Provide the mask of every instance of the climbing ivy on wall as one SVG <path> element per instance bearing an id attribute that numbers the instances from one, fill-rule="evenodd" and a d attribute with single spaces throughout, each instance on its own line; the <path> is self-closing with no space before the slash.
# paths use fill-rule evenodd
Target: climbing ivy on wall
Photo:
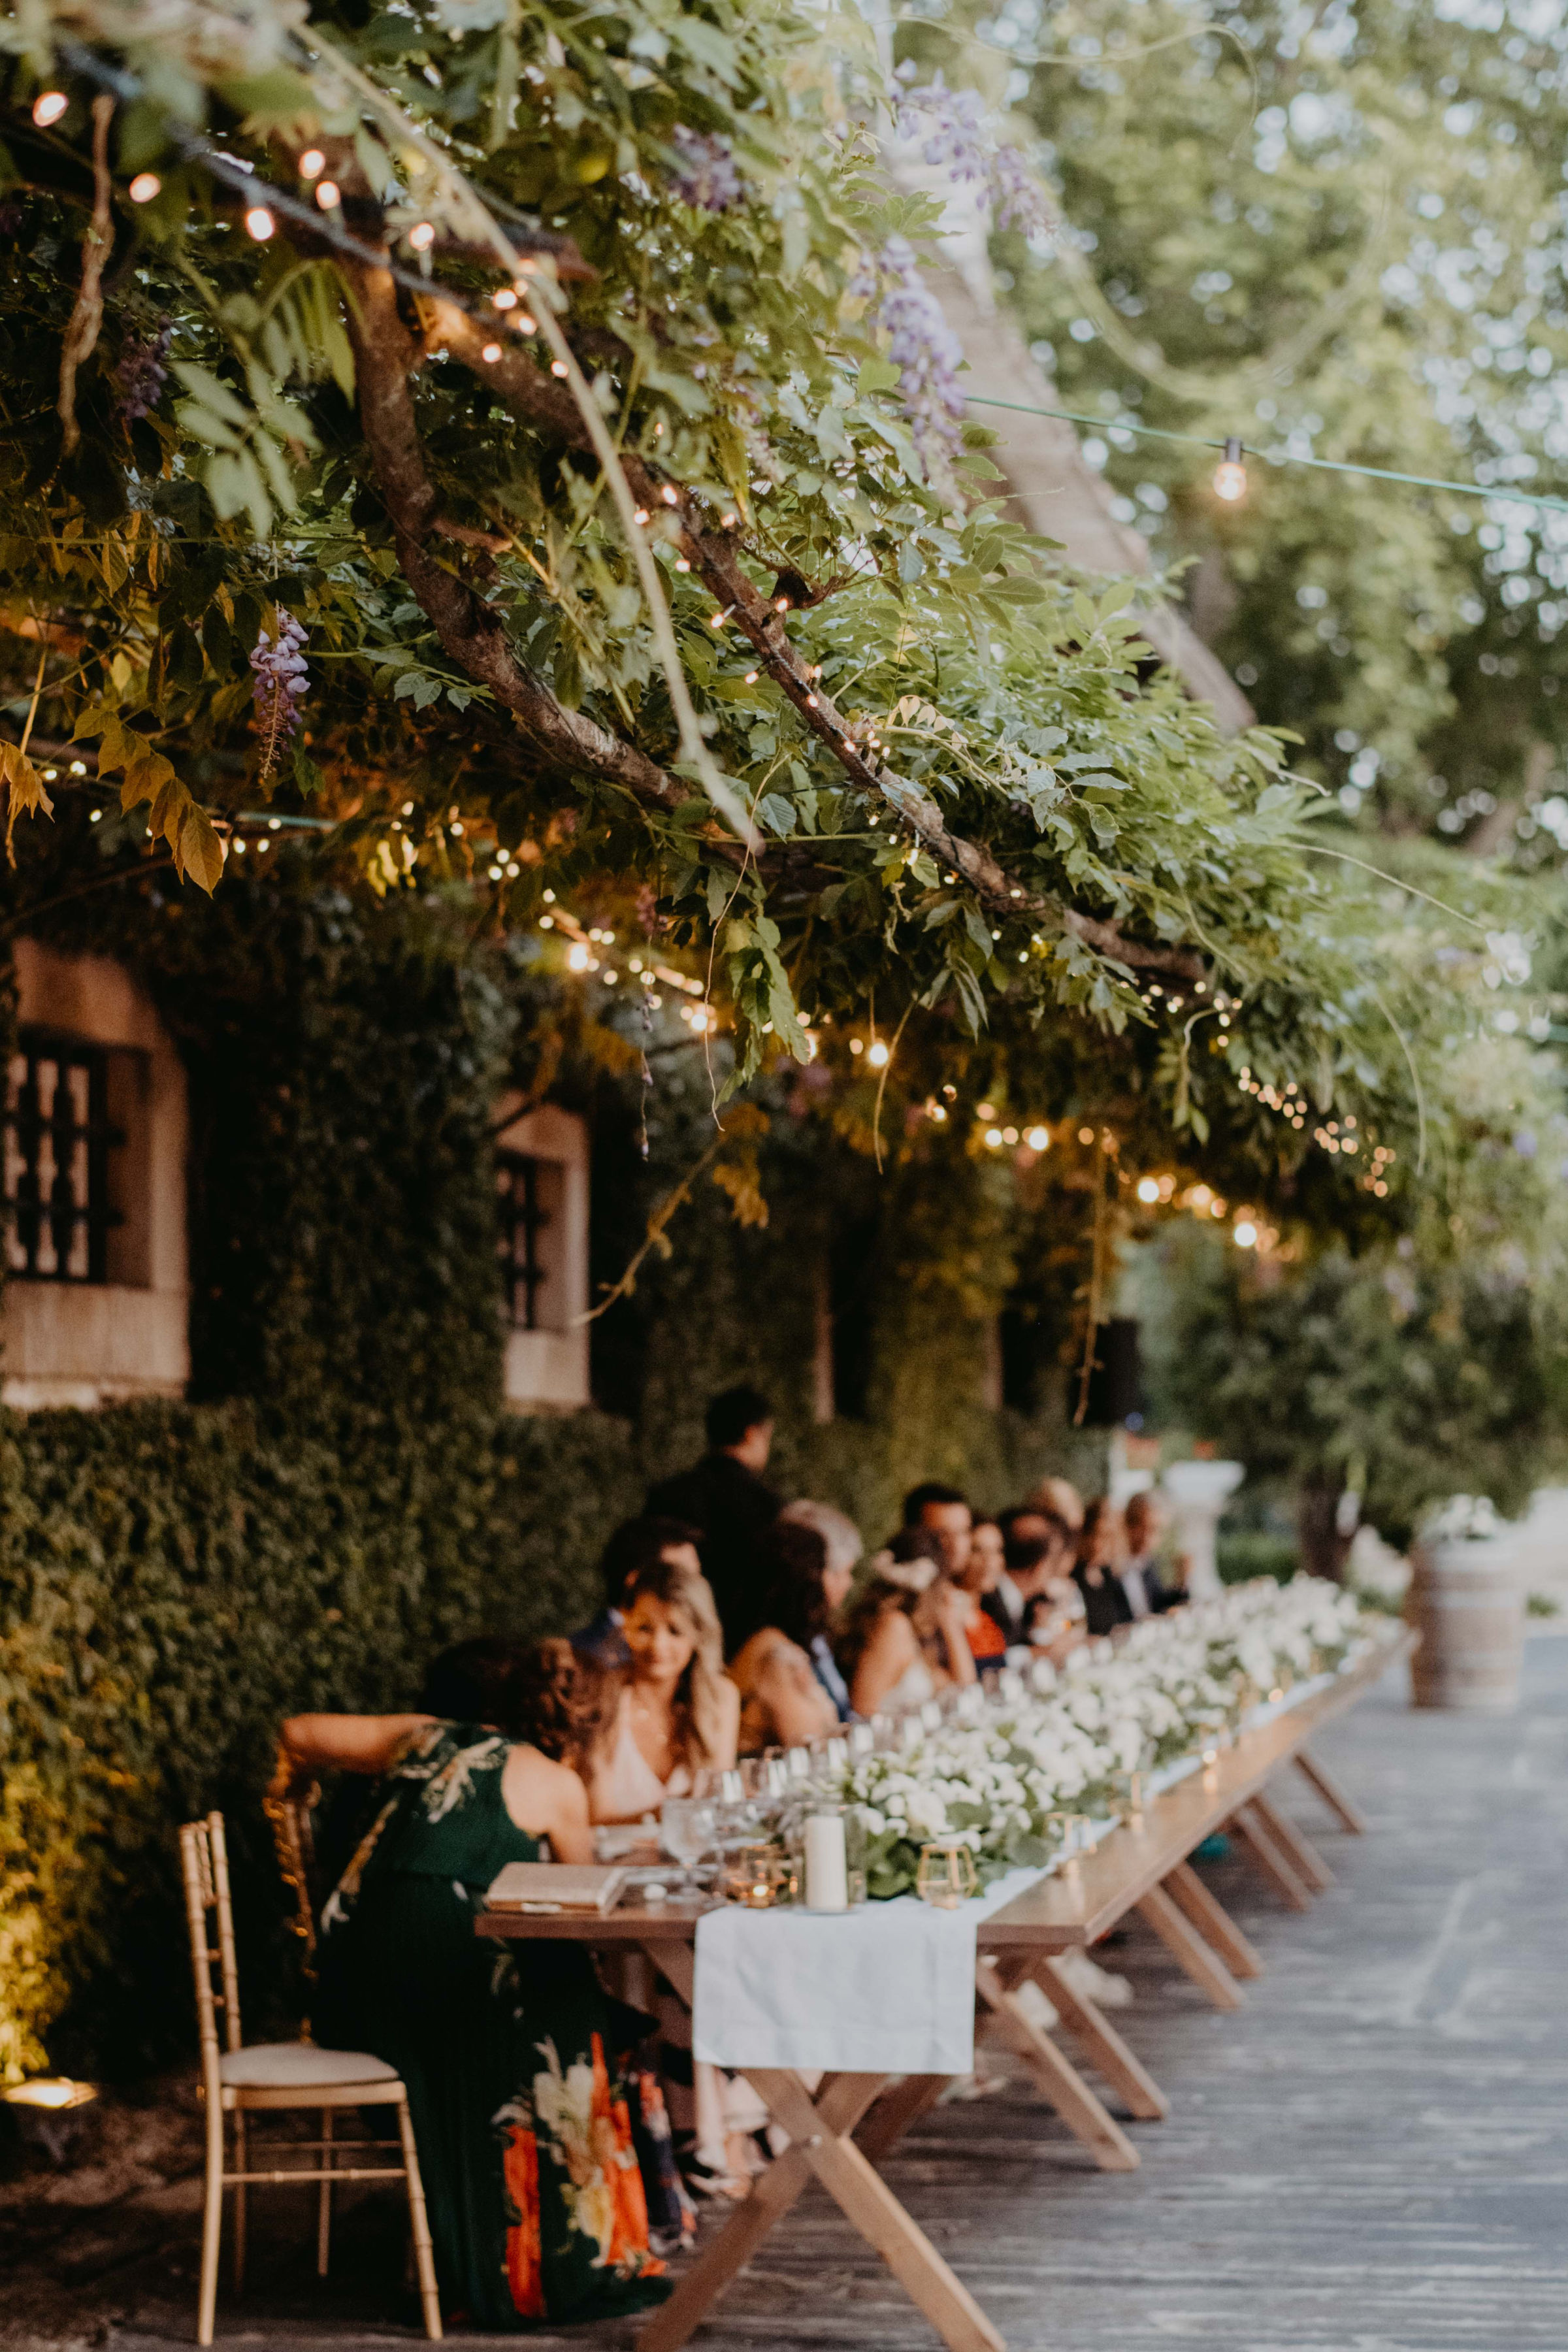
<path id="1" fill-rule="evenodd" d="M 597 1551 L 658 1472 L 700 1450 L 702 1402 L 731 1379 L 760 1380 L 779 1402 L 778 1483 L 841 1503 L 876 1542 L 917 1475 L 964 1476 L 992 1504 L 1072 1456 L 1061 1428 L 987 1406 L 987 1327 L 1015 1273 L 1005 1185 L 960 1150 L 878 1171 L 828 1125 L 775 1104 L 759 1169 L 768 1222 L 738 1226 L 723 1192 L 703 1182 L 671 1227 L 672 1250 L 595 1329 L 595 1390 L 615 1411 L 528 1418 L 503 1411 L 489 1130 L 505 1085 L 540 1086 L 586 1116 L 594 1140 L 596 1276 L 618 1276 L 655 1201 L 712 1136 L 709 1075 L 697 1049 L 655 1055 L 655 1085 L 644 1090 L 637 1055 L 543 989 L 509 940 L 473 936 L 471 911 L 432 892 L 377 904 L 299 856 L 204 904 L 185 895 L 121 911 L 118 891 L 74 901 L 29 927 L 58 947 L 116 954 L 137 972 L 178 1042 L 191 1080 L 192 1400 L 0 1418 L 0 2076 L 43 2063 L 130 2068 L 178 2055 L 191 2037 L 173 1829 L 215 1803 L 229 1815 L 242 1944 L 255 2001 L 287 1983 L 279 1889 L 258 1807 L 279 1717 L 294 1708 L 406 1705 L 434 1649 L 471 1631 L 559 1632 L 592 1613 Z M 863 1411 L 819 1427 L 813 1419 L 817 1267 L 847 1224 L 866 1240 Z M 637 1140 L 646 1091 L 649 1156 Z"/>

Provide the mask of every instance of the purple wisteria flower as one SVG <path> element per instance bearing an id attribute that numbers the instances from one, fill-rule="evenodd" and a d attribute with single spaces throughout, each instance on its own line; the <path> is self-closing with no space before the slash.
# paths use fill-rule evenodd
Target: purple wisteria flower
<path id="1" fill-rule="evenodd" d="M 1019 148 L 1006 143 L 997 146 L 989 183 L 994 222 L 998 230 L 1015 229 L 1024 236 L 1049 232 L 1058 226 L 1057 217 L 1044 186 Z"/>
<path id="2" fill-rule="evenodd" d="M 156 331 L 149 340 L 132 331 L 124 341 L 114 376 L 119 387 L 118 412 L 127 425 L 146 417 L 159 403 L 166 379 L 166 362 L 172 341 L 172 324 L 167 317 L 161 319 Z"/>
<path id="3" fill-rule="evenodd" d="M 950 90 L 940 69 L 931 82 L 918 88 L 908 86 L 916 68 L 908 60 L 899 74 L 905 86 L 898 91 L 894 121 L 898 136 L 912 142 L 924 137 L 922 158 L 928 164 L 948 166 L 952 177 L 961 182 L 987 183 L 994 146 L 989 117 L 977 90 Z"/>
<path id="4" fill-rule="evenodd" d="M 728 142 L 716 134 L 698 132 L 682 124 L 675 126 L 670 141 L 681 160 L 680 166 L 671 176 L 671 184 L 679 199 L 693 208 L 717 214 L 735 209 L 744 202 L 744 189 Z"/>
<path id="5" fill-rule="evenodd" d="M 262 737 L 262 777 L 269 775 L 281 746 L 290 739 L 298 723 L 300 704 L 309 689 L 309 673 L 303 652 L 308 635 L 300 622 L 278 608 L 275 637 L 263 628 L 248 658 L 256 678 L 253 698 Z"/>
<path id="6" fill-rule="evenodd" d="M 900 371 L 899 395 L 931 484 L 944 492 L 952 488 L 951 459 L 960 445 L 964 402 L 956 373 L 963 360 L 963 348 L 945 318 L 939 300 L 921 276 L 916 253 L 905 237 L 894 236 L 852 284 L 851 293 L 877 295 L 868 322 L 889 334 L 889 356 Z"/>
<path id="7" fill-rule="evenodd" d="M 1020 148 L 996 139 L 997 118 L 985 110 L 978 91 L 949 89 L 940 70 L 928 85 L 910 86 L 915 68 L 907 60 L 897 77 L 902 84 L 895 100 L 895 130 L 900 138 L 921 144 L 922 160 L 931 166 L 945 166 L 952 181 L 982 186 L 998 229 L 1016 228 L 1025 235 L 1054 226 L 1053 215 L 1045 190 Z"/>

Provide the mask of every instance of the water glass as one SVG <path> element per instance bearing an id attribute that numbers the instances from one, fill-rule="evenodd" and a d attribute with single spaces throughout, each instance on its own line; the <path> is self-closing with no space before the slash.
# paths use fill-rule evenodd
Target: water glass
<path id="1" fill-rule="evenodd" d="M 660 1834 L 665 1852 L 679 1865 L 686 1879 L 713 1847 L 719 1826 L 717 1809 L 711 1800 L 689 1797 L 667 1797 L 660 1811 Z"/>

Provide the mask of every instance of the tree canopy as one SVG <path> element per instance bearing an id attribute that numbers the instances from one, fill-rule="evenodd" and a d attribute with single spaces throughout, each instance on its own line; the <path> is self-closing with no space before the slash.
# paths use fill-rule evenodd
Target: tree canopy
<path id="1" fill-rule="evenodd" d="M 1189 561 L 1188 605 L 1269 720 L 1304 737 L 1301 762 L 1359 819 L 1386 834 L 1427 829 L 1483 850 L 1515 839 L 1526 864 L 1556 857 L 1568 818 L 1562 798 L 1561 634 L 1568 620 L 1568 513 L 1562 509 L 1568 307 L 1563 156 L 1568 120 L 1563 26 L 1555 14 L 1517 5 L 1471 11 L 1341 0 L 1309 12 L 1263 0 L 1203 23 L 1170 0 L 1046 11 L 1026 0 L 981 15 L 963 1 L 935 26 L 906 36 L 950 68 L 989 79 L 1033 129 L 1065 223 L 1049 252 L 1010 240 L 1012 297 L 1069 406 L 1103 418 L 1092 451 L 1162 561 Z M 1213 440 L 1237 435 L 1258 449 L 1242 503 L 1216 499 L 1204 449 L 1124 428 L 1134 425 Z M 1496 489 L 1489 500 L 1268 460 L 1333 460 Z"/>
<path id="2" fill-rule="evenodd" d="M 938 208 L 881 175 L 879 128 L 911 106 L 985 188 L 999 236 L 1038 226 L 1039 196 L 1024 157 L 973 100 L 884 78 L 858 17 L 762 5 L 426 0 L 394 7 L 51 0 L 5 26 L 5 295 L 0 345 L 8 534 L 2 541 L 12 846 L 38 855 L 21 812 L 53 794 L 77 856 L 136 864 L 147 838 L 203 887 L 285 825 L 315 826 L 380 889 L 457 877 L 481 908 L 605 989 L 654 992 L 653 964 L 601 951 L 635 925 L 679 955 L 734 1039 L 732 1083 L 816 1057 L 862 1091 L 874 1127 L 889 1086 L 910 1122 L 1036 1117 L 1075 1101 L 1159 1150 L 1184 1131 L 1218 1171 L 1339 1223 L 1390 1200 L 1449 1118 L 1444 1073 L 1499 958 L 1512 971 L 1504 901 L 1483 873 L 1394 888 L 1322 834 L 1323 803 L 1267 729 L 1227 739 L 1152 660 L 1121 585 L 1082 582 L 987 500 L 989 433 L 963 417 L 955 352 L 919 269 Z M 1506 1132 L 1522 1079 L 1504 1067 L 1494 1116 Z"/>

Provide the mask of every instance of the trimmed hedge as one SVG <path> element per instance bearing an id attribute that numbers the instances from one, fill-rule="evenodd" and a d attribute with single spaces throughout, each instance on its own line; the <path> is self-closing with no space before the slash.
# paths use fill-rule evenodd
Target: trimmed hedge
<path id="1" fill-rule="evenodd" d="M 144 1404 L 109 1411 L 0 1416 L 0 1745 L 6 1765 L 0 1814 L 0 2071 L 37 2066 L 47 2030 L 54 2063 L 133 2067 L 163 2058 L 189 2040 L 189 1996 L 172 1827 L 216 1804 L 230 1817 L 252 2005 L 276 1970 L 261 1964 L 276 1945 L 279 1895 L 258 1805 L 280 1717 L 305 1706 L 374 1709 L 410 1703 L 435 1648 L 479 1627 L 532 1634 L 581 1622 L 592 1610 L 591 1564 L 610 1527 L 641 1496 L 626 1426 L 593 1413 L 557 1422 L 512 1419 L 423 1435 L 347 1414 L 332 1428 L 270 1427 L 252 1407 Z"/>

